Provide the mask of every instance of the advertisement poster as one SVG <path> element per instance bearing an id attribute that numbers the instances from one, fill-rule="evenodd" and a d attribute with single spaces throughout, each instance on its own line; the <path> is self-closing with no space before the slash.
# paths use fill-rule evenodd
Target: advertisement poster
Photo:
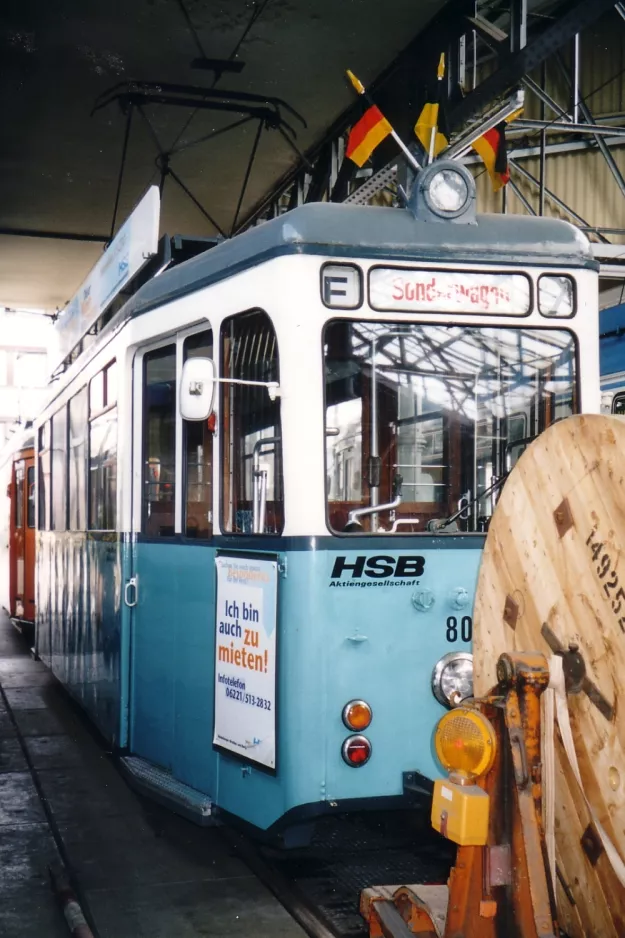
<path id="1" fill-rule="evenodd" d="M 216 559 L 217 578 L 215 670 L 215 712 L 213 744 L 272 770 L 276 769 L 276 682 L 277 560 L 236 557 L 220 555 Z"/>

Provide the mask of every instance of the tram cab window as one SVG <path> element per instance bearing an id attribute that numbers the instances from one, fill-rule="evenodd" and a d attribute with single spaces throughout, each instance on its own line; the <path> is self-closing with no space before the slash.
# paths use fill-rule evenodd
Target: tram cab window
<path id="1" fill-rule="evenodd" d="M 175 485 L 176 413 L 176 344 L 171 344 L 146 353 L 143 359 L 143 419 L 144 423 L 143 448 L 143 496 L 142 500 L 143 532 L 154 537 L 173 536 L 175 532 Z"/>
<path id="2" fill-rule="evenodd" d="M 67 490 L 67 409 L 64 405 L 52 418 L 51 424 L 52 436 L 52 443 L 51 488 L 52 492 L 51 507 L 51 529 L 57 531 L 65 531 L 67 526 L 66 504 Z"/>
<path id="3" fill-rule="evenodd" d="M 226 383 L 220 384 L 222 425 L 223 506 L 223 530 L 241 534 L 265 533 L 280 534 L 284 526 L 284 507 L 280 410 L 280 397 L 272 401 L 266 387 Z M 224 322 L 221 331 L 222 374 L 224 378 L 262 382 L 279 382 L 279 363 L 277 339 L 272 323 L 264 312 L 254 311 L 232 317 Z"/>
<path id="4" fill-rule="evenodd" d="M 116 364 L 113 360 L 90 381 L 89 389 L 89 528 L 93 530 L 116 530 L 117 493 L 117 390 L 114 378 L 116 371 Z"/>
<path id="5" fill-rule="evenodd" d="M 213 456 L 213 432 L 207 420 L 183 422 L 184 493 L 184 531 L 187 537 L 200 538 L 209 538 L 212 534 L 212 478 Z M 213 359 L 213 343 L 212 330 L 206 330 L 185 338 L 183 346 L 183 360 L 196 357 Z"/>
<path id="6" fill-rule="evenodd" d="M 38 530 L 50 530 L 50 511 L 51 507 L 50 488 L 50 466 L 51 462 L 50 443 L 50 422 L 48 421 L 38 430 Z"/>
<path id="7" fill-rule="evenodd" d="M 575 338 L 565 329 L 531 329 L 423 324 L 353 322 L 342 320 L 327 324 L 324 335 L 326 396 L 326 482 L 329 527 L 336 533 L 417 533 L 437 529 L 444 533 L 485 531 L 504 478 L 529 441 L 551 424 L 576 411 Z"/>
<path id="8" fill-rule="evenodd" d="M 21 461 L 15 464 L 15 500 L 14 523 L 16 528 L 23 528 L 23 513 L 24 491 L 24 462 Z"/>

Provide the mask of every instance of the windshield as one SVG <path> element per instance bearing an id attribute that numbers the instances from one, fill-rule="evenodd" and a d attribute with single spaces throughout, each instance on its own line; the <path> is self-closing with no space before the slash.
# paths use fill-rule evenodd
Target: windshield
<path id="1" fill-rule="evenodd" d="M 576 411 L 575 339 L 569 331 L 561 329 L 399 324 L 335 320 L 326 325 L 324 336 L 326 399 L 326 488 L 329 523 L 332 531 L 352 533 L 412 533 L 438 529 L 444 533 L 486 531 L 501 484 L 529 441 L 554 422 Z"/>

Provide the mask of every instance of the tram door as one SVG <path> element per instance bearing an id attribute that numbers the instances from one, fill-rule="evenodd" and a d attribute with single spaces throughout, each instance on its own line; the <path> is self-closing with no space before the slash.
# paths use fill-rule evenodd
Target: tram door
<path id="1" fill-rule="evenodd" d="M 210 550 L 212 530 L 212 430 L 206 423 L 188 423 L 179 416 L 178 389 L 182 365 L 188 357 L 212 357 L 212 332 L 195 328 L 139 350 L 134 359 L 133 422 L 134 533 L 133 584 L 126 587 L 126 601 L 131 607 L 130 714 L 130 751 L 192 783 L 183 760 L 190 738 L 209 697 L 202 684 L 209 672 L 206 660 L 212 646 L 208 626 L 214 591 Z"/>
<path id="2" fill-rule="evenodd" d="M 34 580 L 35 558 L 35 479 L 34 456 L 31 452 L 14 462 L 12 486 L 10 540 L 10 616 L 34 622 L 35 614 Z"/>

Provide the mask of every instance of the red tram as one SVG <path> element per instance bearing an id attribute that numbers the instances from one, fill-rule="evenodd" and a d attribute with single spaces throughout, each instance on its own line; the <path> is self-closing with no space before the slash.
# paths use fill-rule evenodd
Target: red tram
<path id="1" fill-rule="evenodd" d="M 30 441 L 13 456 L 11 479 L 8 492 L 10 501 L 9 552 L 10 603 L 9 610 L 12 622 L 20 631 L 29 632 L 34 631 L 35 613 L 35 474 L 34 443 Z"/>

